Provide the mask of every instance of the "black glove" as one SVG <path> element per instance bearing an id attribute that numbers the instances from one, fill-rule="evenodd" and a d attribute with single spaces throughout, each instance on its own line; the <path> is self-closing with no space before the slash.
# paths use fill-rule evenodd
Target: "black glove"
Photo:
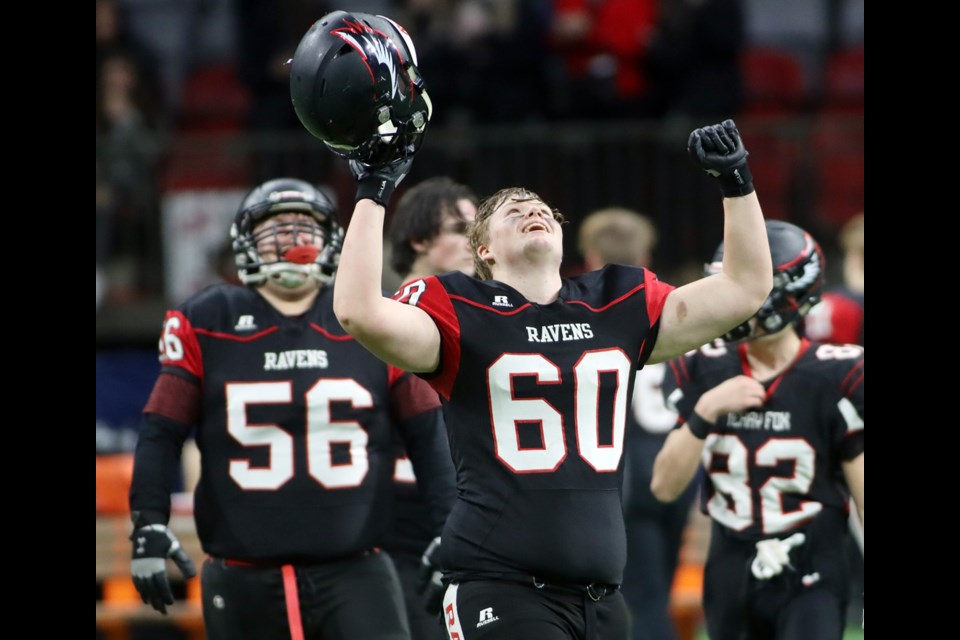
<path id="1" fill-rule="evenodd" d="M 739 133 L 733 120 L 729 119 L 722 123 L 697 129 L 692 132 L 688 141 L 688 151 L 692 159 L 706 172 L 717 179 L 724 197 L 735 197 L 748 195 L 754 191 L 753 181 L 747 162 L 748 153 L 745 149 Z"/>
<path id="2" fill-rule="evenodd" d="M 358 183 L 355 201 L 368 198 L 385 207 L 397 185 L 405 178 L 412 164 L 413 157 L 409 156 L 381 165 L 370 165 L 353 159 L 349 163 L 349 168 Z"/>
<path id="3" fill-rule="evenodd" d="M 445 588 L 441 580 L 442 574 L 440 566 L 440 552 L 441 544 L 440 537 L 435 537 L 423 553 L 416 589 L 418 594 L 422 597 L 425 611 L 433 615 L 439 615 L 441 611 Z"/>
<path id="4" fill-rule="evenodd" d="M 175 536 L 164 524 L 153 524 L 135 529 L 130 538 L 133 542 L 131 569 L 133 581 L 144 603 L 165 614 L 167 605 L 174 603 L 166 569 L 166 559 L 171 558 L 186 578 L 192 578 L 197 574 L 193 563 Z"/>

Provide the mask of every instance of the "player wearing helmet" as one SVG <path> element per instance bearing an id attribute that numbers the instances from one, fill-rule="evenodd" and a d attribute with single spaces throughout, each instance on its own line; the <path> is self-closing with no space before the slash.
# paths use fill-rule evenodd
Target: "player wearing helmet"
<path id="1" fill-rule="evenodd" d="M 437 396 L 422 380 L 379 362 L 342 330 L 332 311 L 332 291 L 342 235 L 333 205 L 318 189 L 301 180 L 283 178 L 259 184 L 243 201 L 230 231 L 240 279 L 246 286 L 223 284 L 210 286 L 167 313 L 160 342 L 161 371 L 144 412 L 130 498 L 134 526 L 132 574 L 143 600 L 163 612 L 172 601 L 164 560 L 170 556 L 188 577 L 195 571 L 168 527 L 171 485 L 183 441 L 194 427 L 201 456 L 201 477 L 194 496 L 197 532 L 207 557 L 201 572 L 206 636 L 212 640 L 313 638 L 334 639 L 362 638 L 409 639 L 401 586 L 389 556 L 379 550 L 389 524 L 392 503 L 393 439 L 398 433 L 417 472 L 428 509 L 428 527 L 438 534 L 452 499 L 451 467 Z"/>
<path id="2" fill-rule="evenodd" d="M 842 637 L 848 588 L 844 557 L 848 499 L 852 494 L 863 522 L 864 496 L 864 349 L 860 346 L 819 344 L 802 337 L 802 320 L 818 300 L 823 281 L 824 264 L 821 250 L 809 233 L 787 222 L 768 221 L 766 225 L 774 268 L 774 288 L 754 318 L 725 335 L 728 341 L 717 341 L 671 362 L 663 393 L 680 414 L 680 423 L 667 439 L 655 462 L 651 490 L 661 501 L 676 499 L 702 464 L 709 478 L 703 497 L 703 509 L 713 520 L 703 598 L 709 636 L 721 640 L 768 638 L 791 640 Z M 722 244 L 707 270 L 710 274 L 723 267 L 724 249 Z"/>

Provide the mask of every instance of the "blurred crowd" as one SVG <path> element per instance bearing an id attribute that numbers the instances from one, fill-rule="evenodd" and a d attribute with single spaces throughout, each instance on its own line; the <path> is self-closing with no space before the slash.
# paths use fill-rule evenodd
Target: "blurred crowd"
<path id="1" fill-rule="evenodd" d="M 164 294 L 162 200 L 172 185 L 170 170 L 190 171 L 175 152 L 185 135 L 220 133 L 245 137 L 260 148 L 270 148 L 272 141 L 304 133 L 290 105 L 286 63 L 306 28 L 321 15 L 338 8 L 387 15 L 406 27 L 417 47 L 421 69 L 436 107 L 432 131 L 459 131 L 480 126 L 623 120 L 658 122 L 685 119 L 705 122 L 745 114 L 811 114 L 822 107 L 828 87 L 828 66 L 837 53 L 859 49 L 863 47 L 863 0 L 526 0 L 352 0 L 348 3 L 306 0 L 96 0 L 97 305 L 131 304 Z M 787 60 L 793 75 L 777 66 Z M 854 106 L 862 111 L 862 92 Z"/>

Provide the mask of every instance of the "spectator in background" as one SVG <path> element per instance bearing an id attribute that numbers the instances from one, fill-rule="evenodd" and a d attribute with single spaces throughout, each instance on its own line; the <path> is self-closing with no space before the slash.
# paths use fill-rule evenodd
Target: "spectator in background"
<path id="1" fill-rule="evenodd" d="M 544 52 L 551 17 L 547 0 L 462 0 L 454 3 L 441 0 L 409 0 L 402 20 L 417 48 L 420 69 L 424 77 L 429 79 L 429 91 L 435 106 L 433 123 L 520 122 L 544 117 L 551 109 L 548 93 L 549 60 Z"/>
<path id="2" fill-rule="evenodd" d="M 637 372 L 630 409 L 627 413 L 627 436 L 625 440 L 625 474 L 623 496 L 623 507 L 627 538 L 627 557 L 622 586 L 631 619 L 631 638 L 638 640 L 675 640 L 676 634 L 669 609 L 671 591 L 685 527 L 696 489 L 692 483 L 675 503 L 663 504 L 652 495 L 650 488 L 654 461 L 669 432 L 675 426 L 677 414 L 665 406 L 661 390 L 667 366 L 663 363 L 647 364 Z M 657 239 L 656 227 L 647 216 L 621 207 L 594 211 L 584 219 L 579 231 L 579 247 L 587 270 L 592 271 L 609 264 L 623 264 L 649 268 Z"/>
<path id="3" fill-rule="evenodd" d="M 807 317 L 805 328 L 807 336 L 816 341 L 864 345 L 864 213 L 862 212 L 849 220 L 840 231 L 840 244 L 843 252 L 842 265 L 843 283 L 827 289 L 823 296 L 822 304 Z"/>
<path id="4" fill-rule="evenodd" d="M 570 99 L 569 103 L 570 115 L 577 117 L 635 117 L 643 114 L 643 103 L 650 89 L 644 62 L 657 20 L 658 4 L 655 0 L 553 0 L 554 18 L 551 31 L 551 38 L 554 50 L 564 61 Z"/>
<path id="5" fill-rule="evenodd" d="M 158 123 L 162 118 L 164 99 L 158 80 L 158 61 L 149 49 L 133 35 L 127 24 L 125 13 L 117 0 L 96 0 L 96 74 L 99 78 L 106 60 L 118 54 L 129 58 L 137 71 L 140 85 L 138 89 L 144 96 L 144 102 L 151 106 L 150 120 Z"/>
<path id="6" fill-rule="evenodd" d="M 103 184 L 110 190 L 110 214 L 104 210 L 100 220 L 109 228 L 99 234 L 107 243 L 106 255 L 114 268 L 109 273 L 110 287 L 126 289 L 134 296 L 143 291 L 159 292 L 160 288 L 160 258 L 157 168 L 161 150 L 155 117 L 156 109 L 143 87 L 140 74 L 133 58 L 128 53 L 118 51 L 105 55 L 97 80 L 96 103 L 96 151 Z"/>
<path id="7" fill-rule="evenodd" d="M 391 265 L 405 283 L 443 273 L 459 271 L 471 276 L 474 271 L 473 256 L 466 233 L 476 214 L 477 198 L 469 188 L 446 177 L 426 179 L 407 191 L 399 200 L 391 221 L 388 234 L 391 250 Z M 442 594 L 442 584 L 425 584 L 421 556 L 436 535 L 429 526 L 428 511 L 421 497 L 417 481 L 402 445 L 398 440 L 400 455 L 397 460 L 394 481 L 396 503 L 396 520 L 392 533 L 384 547 L 394 560 L 404 589 L 413 638 L 423 640 L 447 638 L 439 617 Z"/>
<path id="8" fill-rule="evenodd" d="M 287 65 L 304 30 L 323 13 L 310 3 L 288 0 L 274 2 L 259 0 L 240 0 L 236 5 L 237 41 L 237 76 L 249 91 L 251 100 L 247 123 L 250 131 L 276 131 L 299 129 L 300 125 L 290 104 L 289 69 Z"/>
<path id="9" fill-rule="evenodd" d="M 745 18 L 741 0 L 666 0 L 660 3 L 660 16 L 652 33 L 644 64 L 651 82 L 650 115 L 658 117 L 671 116 L 710 121 L 725 114 L 738 113 L 742 104 L 742 80 L 740 54 L 745 42 Z"/>
<path id="10" fill-rule="evenodd" d="M 701 504 L 713 521 L 710 546 L 705 570 L 703 600 L 708 636 L 713 640 L 739 640 L 743 638 L 776 638 L 780 640 L 842 638 L 849 585 L 845 559 L 848 501 L 852 495 L 862 523 L 864 511 L 864 349 L 858 346 L 821 344 L 804 339 L 796 328 L 819 299 L 824 267 L 821 249 L 809 234 L 789 222 L 766 222 L 775 275 L 773 290 L 755 317 L 702 348 L 671 362 L 663 393 L 682 418 L 656 458 L 651 488 L 658 500 L 673 501 L 688 485 L 702 465 L 710 479 Z M 729 256 L 721 244 L 707 272 L 716 273 Z"/>
<path id="11" fill-rule="evenodd" d="M 164 561 L 170 556 L 188 577 L 195 570 L 168 528 L 172 476 L 181 455 L 181 447 L 194 424 L 201 457 L 201 473 L 193 504 L 198 533 L 206 558 L 202 572 L 204 626 L 209 640 L 304 638 L 330 640 L 377 639 L 404 640 L 410 637 L 399 581 L 389 555 L 379 550 L 392 519 L 393 434 L 398 431 L 419 475 L 431 533 L 437 536 L 453 498 L 452 470 L 437 396 L 422 380 L 379 362 L 342 330 L 332 312 L 332 291 L 342 235 L 332 203 L 317 189 L 302 180 L 281 178 L 257 186 L 242 202 L 231 230 L 237 267 L 243 286 L 216 283 L 167 313 L 160 342 L 161 370 L 145 408 L 136 452 L 130 504 L 134 525 L 132 574 L 143 600 L 162 612 L 173 602 Z"/>

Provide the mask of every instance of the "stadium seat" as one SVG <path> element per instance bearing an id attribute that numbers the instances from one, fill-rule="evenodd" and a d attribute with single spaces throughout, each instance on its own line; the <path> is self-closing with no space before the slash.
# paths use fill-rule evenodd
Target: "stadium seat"
<path id="1" fill-rule="evenodd" d="M 250 179 L 250 159 L 244 138 L 231 132 L 179 132 L 172 137 L 161 173 L 162 191 L 204 189 L 225 189 L 248 186 Z"/>
<path id="2" fill-rule="evenodd" d="M 765 159 L 761 162 L 750 162 L 750 168 L 766 219 L 790 220 L 791 216 L 803 142 L 802 132 L 789 130 L 786 123 L 781 126 L 773 126 L 768 122 L 757 122 L 755 118 L 739 121 L 745 145 L 753 157 Z"/>
<path id="3" fill-rule="evenodd" d="M 864 47 L 835 51 L 829 56 L 826 64 L 824 76 L 822 109 L 826 112 L 833 113 L 864 113 Z"/>
<path id="4" fill-rule="evenodd" d="M 779 116 L 796 114 L 806 107 L 808 102 L 808 94 L 804 70 L 797 58 L 789 52 L 769 47 L 754 46 L 746 48 L 741 55 L 741 67 L 744 85 L 744 106 L 741 112 L 741 116 Z"/>
<path id="5" fill-rule="evenodd" d="M 249 153 L 242 148 L 244 144 L 242 136 L 236 135 L 244 132 L 251 101 L 248 89 L 238 80 L 233 63 L 219 63 L 200 66 L 192 71 L 185 82 L 175 132 L 170 141 L 164 164 L 161 168 L 161 186 L 163 190 L 202 189 L 216 189 L 247 185 L 249 178 L 247 162 Z"/>
<path id="6" fill-rule="evenodd" d="M 815 201 L 814 212 L 820 224 L 829 229 L 838 229 L 853 216 L 864 209 L 865 189 L 864 164 L 864 122 L 862 117 L 841 117 L 824 115 L 817 122 L 810 138 L 815 184 Z"/>
<path id="7" fill-rule="evenodd" d="M 220 63 L 197 67 L 187 77 L 182 94 L 177 129 L 183 132 L 211 132 L 240 131 L 244 129 L 251 100 L 248 90 L 239 82 L 233 63 Z"/>

